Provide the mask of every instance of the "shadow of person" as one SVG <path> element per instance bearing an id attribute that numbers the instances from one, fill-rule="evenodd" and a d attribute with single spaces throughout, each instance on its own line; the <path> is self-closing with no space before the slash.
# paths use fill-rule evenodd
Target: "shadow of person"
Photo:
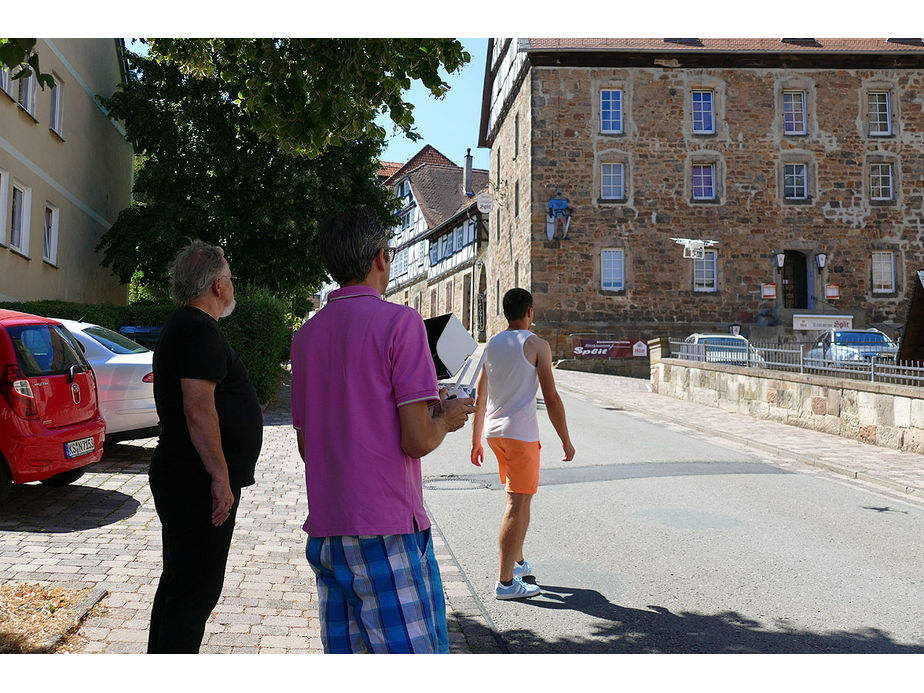
<path id="1" fill-rule="evenodd" d="M 85 530 L 109 525 L 134 515 L 140 506 L 140 502 L 131 496 L 121 492 L 76 484 L 65 487 L 54 487 L 28 484 L 13 487 L 7 500 L 0 508 L 0 531 L 12 531 L 46 533 L 64 533 Z"/>
<path id="2" fill-rule="evenodd" d="M 538 609 L 578 611 L 594 618 L 590 632 L 557 635 L 551 640 L 525 628 L 503 631 L 501 635 L 511 651 L 590 653 L 923 653 L 924 644 L 899 644 L 884 630 L 870 627 L 853 631 L 841 630 L 820 633 L 794 627 L 782 616 L 772 624 L 766 624 L 733 611 L 704 614 L 691 611 L 673 612 L 664 607 L 649 605 L 644 609 L 619 606 L 610 602 L 599 592 L 589 589 L 547 585 L 542 584 L 543 594 L 522 602 Z"/>

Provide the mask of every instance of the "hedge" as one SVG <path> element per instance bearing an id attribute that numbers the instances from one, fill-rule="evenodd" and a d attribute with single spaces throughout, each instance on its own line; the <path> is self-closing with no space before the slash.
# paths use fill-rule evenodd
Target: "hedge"
<path id="1" fill-rule="evenodd" d="M 285 305 L 267 293 L 255 290 L 247 295 L 238 295 L 235 313 L 219 322 L 227 338 L 244 363 L 261 403 L 267 403 L 274 395 L 283 371 L 281 364 L 288 359 L 291 336 L 288 325 Z M 92 323 L 117 331 L 122 326 L 161 326 L 176 307 L 172 304 L 136 303 L 124 306 L 73 303 L 61 301 L 44 300 L 27 302 L 0 302 L 0 308 L 35 314 L 47 317 L 75 320 Z"/>

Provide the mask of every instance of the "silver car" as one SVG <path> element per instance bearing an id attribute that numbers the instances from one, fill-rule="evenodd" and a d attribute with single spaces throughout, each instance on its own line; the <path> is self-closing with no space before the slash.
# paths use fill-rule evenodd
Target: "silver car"
<path id="1" fill-rule="evenodd" d="M 126 337 L 106 328 L 94 324 L 62 319 L 56 319 L 74 335 L 96 375 L 100 411 L 106 423 L 106 442 L 154 436 L 158 434 L 158 418 L 153 393 L 152 351 Z"/>
<path id="2" fill-rule="evenodd" d="M 711 334 L 695 333 L 688 336 L 679 350 L 678 357 L 709 363 L 718 363 L 731 365 L 744 366 L 766 367 L 766 361 L 757 349 L 744 336 L 728 334 Z"/>
<path id="3" fill-rule="evenodd" d="M 810 365 L 863 363 L 876 358 L 880 360 L 894 360 L 899 347 L 884 333 L 874 328 L 868 329 L 830 329 L 819 335 L 811 349 L 806 353 L 805 360 Z"/>

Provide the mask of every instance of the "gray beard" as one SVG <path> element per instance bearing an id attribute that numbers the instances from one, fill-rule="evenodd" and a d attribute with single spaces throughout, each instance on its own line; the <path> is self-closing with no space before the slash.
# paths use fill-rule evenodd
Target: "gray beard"
<path id="1" fill-rule="evenodd" d="M 230 316 L 233 312 L 236 306 L 236 298 L 232 299 L 231 303 L 224 308 L 220 314 L 220 318 L 224 318 Z"/>

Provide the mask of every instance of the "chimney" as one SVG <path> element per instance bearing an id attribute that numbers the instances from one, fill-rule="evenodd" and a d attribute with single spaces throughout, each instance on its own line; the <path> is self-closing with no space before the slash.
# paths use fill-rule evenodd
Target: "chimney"
<path id="1" fill-rule="evenodd" d="M 474 197 L 474 193 L 472 189 L 472 162 L 473 158 L 470 152 L 470 148 L 468 148 L 466 156 L 464 158 L 464 165 L 463 182 L 464 194 L 469 197 Z"/>

